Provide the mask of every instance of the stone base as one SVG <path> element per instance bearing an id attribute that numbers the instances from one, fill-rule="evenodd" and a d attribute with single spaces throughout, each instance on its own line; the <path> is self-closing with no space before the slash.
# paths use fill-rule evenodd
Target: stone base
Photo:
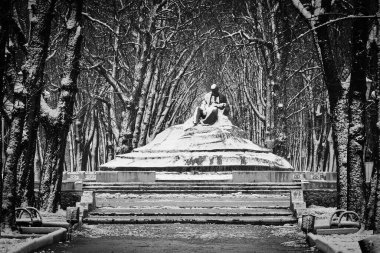
<path id="1" fill-rule="evenodd" d="M 304 187 L 317 188 L 336 188 L 336 173 L 315 172 L 293 171 L 269 170 L 256 170 L 248 171 L 243 170 L 239 171 L 232 171 L 233 177 L 233 182 L 239 183 L 246 182 L 254 183 L 255 182 L 288 182 L 299 181 L 308 182 L 310 183 Z"/>
<path id="2" fill-rule="evenodd" d="M 296 217 L 298 217 L 300 214 L 301 216 L 303 212 L 306 208 L 306 204 L 304 200 L 303 190 L 291 190 L 290 193 L 290 208 L 293 212 Z"/>
<path id="3" fill-rule="evenodd" d="M 155 182 L 156 172 L 152 171 L 99 171 L 97 172 L 96 173 L 96 181 L 99 182 Z"/>
<path id="4" fill-rule="evenodd" d="M 301 173 L 285 171 L 234 171 L 232 172 L 233 176 L 233 182 L 236 183 L 248 183 L 261 182 L 290 182 L 297 181 L 298 177 L 294 176 Z"/>
<path id="5" fill-rule="evenodd" d="M 96 207 L 96 203 L 95 192 L 91 191 L 84 191 L 81 197 L 81 201 L 76 203 L 76 207 L 79 207 L 80 213 L 81 214 L 79 214 L 81 218 L 84 218 L 88 216 L 88 212 L 94 210 Z"/>
<path id="6" fill-rule="evenodd" d="M 165 172 L 175 172 L 179 173 L 198 172 L 202 173 L 203 172 L 211 172 L 209 173 L 218 172 L 223 172 L 244 171 L 248 171 L 246 172 L 255 171 L 261 172 L 266 171 L 280 171 L 289 172 L 292 170 L 280 168 L 271 168 L 267 166 L 251 165 L 230 165 L 200 166 L 168 166 L 152 167 L 154 166 L 148 167 L 131 167 L 120 165 L 116 167 L 113 167 L 112 164 L 105 164 L 99 167 L 99 171 L 126 171 L 130 172 L 141 171 L 150 172 L 148 171 Z"/>

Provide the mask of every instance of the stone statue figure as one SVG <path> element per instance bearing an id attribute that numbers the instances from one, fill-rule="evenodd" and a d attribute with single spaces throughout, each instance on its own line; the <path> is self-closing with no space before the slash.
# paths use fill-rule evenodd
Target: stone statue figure
<path id="1" fill-rule="evenodd" d="M 211 91 L 205 94 L 204 98 L 202 102 L 201 106 L 197 107 L 194 113 L 193 120 L 193 125 L 195 126 L 200 123 L 206 125 L 211 125 L 215 123 L 218 119 L 218 115 L 228 115 L 229 107 L 226 97 L 223 94 L 219 93 L 218 86 L 215 84 L 211 84 Z"/>

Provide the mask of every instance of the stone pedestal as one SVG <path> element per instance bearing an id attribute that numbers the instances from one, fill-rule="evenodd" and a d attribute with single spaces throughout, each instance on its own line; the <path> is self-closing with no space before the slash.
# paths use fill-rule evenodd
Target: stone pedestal
<path id="1" fill-rule="evenodd" d="M 300 216 L 306 208 L 306 204 L 304 200 L 303 191 L 301 190 L 294 190 L 290 191 L 290 208 L 296 216 Z"/>
<path id="2" fill-rule="evenodd" d="M 89 211 L 95 210 L 96 206 L 95 192 L 91 191 L 83 191 L 83 193 L 81 197 L 81 201 L 76 203 L 76 207 L 79 207 L 80 209 L 80 215 L 82 218 L 87 217 Z"/>

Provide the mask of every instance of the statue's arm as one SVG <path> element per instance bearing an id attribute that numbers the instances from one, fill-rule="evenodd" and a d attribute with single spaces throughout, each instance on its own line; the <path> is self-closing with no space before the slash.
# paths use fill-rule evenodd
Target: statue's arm
<path id="1" fill-rule="evenodd" d="M 220 95 L 220 102 L 217 106 L 218 108 L 223 109 L 227 108 L 228 107 L 228 103 L 227 99 L 224 95 Z"/>

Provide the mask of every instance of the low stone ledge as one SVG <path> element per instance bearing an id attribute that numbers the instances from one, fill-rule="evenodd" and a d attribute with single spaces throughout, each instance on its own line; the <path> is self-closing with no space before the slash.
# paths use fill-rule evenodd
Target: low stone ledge
<path id="1" fill-rule="evenodd" d="M 341 235 L 337 234 L 333 235 L 318 235 L 310 233 L 307 234 L 307 240 L 312 243 L 315 243 L 316 248 L 322 252 L 327 253 L 350 252 L 361 252 L 359 244 L 359 241 L 369 237 L 374 231 L 364 231 L 359 233 L 355 233 L 347 235 L 343 234 Z"/>
<path id="2" fill-rule="evenodd" d="M 40 248 L 45 247 L 54 243 L 56 243 L 60 241 L 65 241 L 66 237 L 67 229 L 63 228 L 58 228 L 54 231 L 50 233 L 37 238 L 35 238 L 19 247 L 16 248 L 10 251 L 12 253 L 29 253 L 34 251 Z"/>
<path id="3" fill-rule="evenodd" d="M 96 181 L 99 182 L 155 182 L 156 175 L 156 171 L 99 171 L 97 172 L 96 173 Z"/>
<path id="4" fill-rule="evenodd" d="M 232 179 L 234 183 L 255 182 L 293 182 L 294 180 L 294 176 L 301 173 L 297 172 L 281 171 L 233 171 L 232 174 Z"/>
<path id="5" fill-rule="evenodd" d="M 309 180 L 307 181 L 303 181 L 302 184 L 302 189 L 305 190 L 326 189 L 336 190 L 337 186 L 337 185 L 336 181 L 318 180 Z"/>

